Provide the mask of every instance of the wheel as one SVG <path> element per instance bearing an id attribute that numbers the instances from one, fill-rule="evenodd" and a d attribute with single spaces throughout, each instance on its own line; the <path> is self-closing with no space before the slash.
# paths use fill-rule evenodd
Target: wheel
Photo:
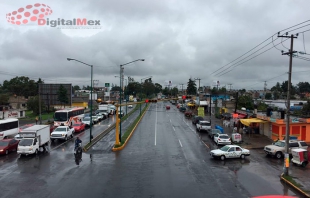
<path id="1" fill-rule="evenodd" d="M 38 149 L 36 149 L 35 153 L 37 156 L 38 152 Z"/>
<path id="2" fill-rule="evenodd" d="M 73 134 L 71 134 L 70 138 L 71 136 L 71 140 L 73 138 Z"/>
<path id="3" fill-rule="evenodd" d="M 9 152 L 7 149 L 5 152 L 6 156 Z"/>
<path id="4" fill-rule="evenodd" d="M 282 158 L 282 153 L 281 152 L 277 152 L 275 155 L 276 158 L 278 159 Z"/>
<path id="5" fill-rule="evenodd" d="M 239 157 L 242 159 L 246 158 L 245 157 L 245 155 L 243 154 Z"/>
<path id="6" fill-rule="evenodd" d="M 198 132 L 198 128 L 196 128 L 197 133 Z"/>
<path id="7" fill-rule="evenodd" d="M 223 155 L 219 158 L 223 161 L 225 160 L 225 156 Z"/>
<path id="8" fill-rule="evenodd" d="M 67 134 L 65 137 L 65 141 L 69 140 L 68 139 Z"/>
<path id="9" fill-rule="evenodd" d="M 302 165 L 302 167 L 306 167 L 307 163 L 308 162 L 304 162 L 300 165 Z"/>

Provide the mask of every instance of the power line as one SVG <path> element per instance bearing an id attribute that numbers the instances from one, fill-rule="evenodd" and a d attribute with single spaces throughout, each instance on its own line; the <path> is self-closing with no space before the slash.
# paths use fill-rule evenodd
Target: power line
<path id="1" fill-rule="evenodd" d="M 279 50 L 280 49 L 276 48 L 277 45 L 282 44 L 284 47 L 283 42 L 287 40 L 286 38 L 285 40 L 280 42 L 280 43 L 276 45 L 275 46 L 273 42 L 278 39 L 277 37 L 274 41 L 273 37 L 275 34 L 273 35 L 262 42 L 250 50 L 232 61 L 216 70 L 217 71 L 212 72 L 211 75 L 213 74 L 218 75 L 224 72 L 228 69 L 237 64 L 241 61 L 252 55 L 272 43 L 273 44 L 275 48 Z M 241 60 L 236 63 L 235 64 L 234 62 L 252 51 L 264 43 L 271 38 L 272 40 L 273 41 L 269 43 L 263 47 L 251 54 L 245 58 Z M 290 29 L 310 21 L 310 20 L 308 20 L 301 23 L 295 25 L 288 28 L 286 28 L 278 32 L 279 33 Z M 309 24 L 302 26 L 289 31 L 289 32 L 294 31 L 296 30 L 310 25 L 310 24 Z M 219 72 L 218 71 L 231 64 L 233 63 L 234 63 L 234 64 L 223 70 Z M 250 60 L 253 58 L 249 59 Z M 256 55 L 255 57 L 257 57 Z"/>

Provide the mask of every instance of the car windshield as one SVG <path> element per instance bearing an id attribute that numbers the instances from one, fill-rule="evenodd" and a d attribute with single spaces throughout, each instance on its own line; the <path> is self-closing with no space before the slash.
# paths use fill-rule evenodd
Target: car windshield
<path id="1" fill-rule="evenodd" d="M 230 147 L 229 146 L 225 146 L 223 147 L 219 150 L 224 151 L 228 151 L 229 148 L 230 150 Z"/>
<path id="2" fill-rule="evenodd" d="M 274 144 L 275 145 L 281 147 L 285 147 L 285 142 L 283 142 L 279 141 Z"/>
<path id="3" fill-rule="evenodd" d="M 0 141 L 0 146 L 7 146 L 9 142 L 7 141 Z"/>
<path id="4" fill-rule="evenodd" d="M 33 139 L 22 139 L 19 143 L 20 146 L 31 146 L 33 142 Z"/>
<path id="5" fill-rule="evenodd" d="M 58 132 L 59 131 L 66 131 L 66 128 L 60 127 L 59 127 L 54 130 Z"/>
<path id="6" fill-rule="evenodd" d="M 229 139 L 229 136 L 227 135 L 220 135 L 219 138 L 224 139 Z"/>
<path id="7" fill-rule="evenodd" d="M 202 122 L 201 125 L 204 126 L 211 126 L 211 124 L 207 122 Z"/>
<path id="8" fill-rule="evenodd" d="M 65 112 L 56 112 L 54 116 L 54 121 L 67 121 L 68 119 L 67 113 Z"/>

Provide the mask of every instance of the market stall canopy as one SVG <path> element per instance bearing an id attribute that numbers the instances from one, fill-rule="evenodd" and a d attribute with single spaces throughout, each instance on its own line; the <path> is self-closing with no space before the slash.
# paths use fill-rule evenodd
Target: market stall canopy
<path id="1" fill-rule="evenodd" d="M 240 119 L 241 123 L 247 126 L 250 126 L 251 123 L 266 123 L 267 121 L 262 120 L 255 118 L 252 118 L 248 119 Z"/>
<path id="2" fill-rule="evenodd" d="M 202 106 L 208 106 L 208 101 L 200 101 L 199 105 Z"/>

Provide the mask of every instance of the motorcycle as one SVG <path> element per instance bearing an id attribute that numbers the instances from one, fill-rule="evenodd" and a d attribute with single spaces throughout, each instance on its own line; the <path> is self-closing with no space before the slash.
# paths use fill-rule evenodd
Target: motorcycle
<path id="1" fill-rule="evenodd" d="M 79 164 L 82 160 L 82 152 L 83 152 L 82 148 L 82 144 L 80 142 L 78 146 L 74 151 L 75 161 L 75 162 L 78 166 Z"/>

